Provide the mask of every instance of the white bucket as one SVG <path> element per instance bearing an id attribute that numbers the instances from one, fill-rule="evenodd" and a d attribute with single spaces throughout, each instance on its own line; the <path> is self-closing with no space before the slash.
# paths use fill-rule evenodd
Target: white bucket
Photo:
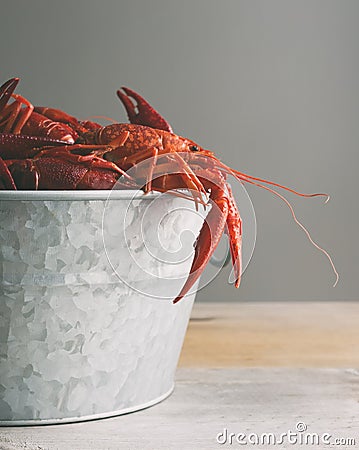
<path id="1" fill-rule="evenodd" d="M 175 372 L 195 294 L 191 294 L 175 305 L 171 301 L 179 292 L 189 272 L 193 255 L 193 245 L 206 213 L 196 214 L 193 202 L 170 195 L 135 195 L 128 191 L 112 191 L 109 199 L 109 191 L 11 191 L 0 191 L 0 425 L 18 425 L 51 424 L 107 417 L 138 410 L 154 404 L 167 397 L 173 389 Z M 181 258 L 182 263 L 164 263 L 163 250 L 171 255 L 177 252 L 181 229 L 191 230 L 192 238 L 182 243 L 190 257 Z"/>

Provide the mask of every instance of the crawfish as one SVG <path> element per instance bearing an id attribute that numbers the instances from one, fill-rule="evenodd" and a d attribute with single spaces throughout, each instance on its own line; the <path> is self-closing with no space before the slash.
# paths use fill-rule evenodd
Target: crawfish
<path id="1" fill-rule="evenodd" d="M 60 110 L 42 107 L 35 107 L 26 99 L 13 93 L 19 79 L 13 78 L 5 83 L 0 89 L 0 189 L 111 189 L 115 186 L 128 189 L 141 187 L 146 194 L 151 191 L 168 192 L 183 196 L 183 190 L 190 192 L 196 204 L 210 202 L 212 206 L 196 240 L 194 256 L 189 276 L 174 302 L 185 296 L 201 274 L 216 248 L 224 232 L 228 234 L 230 251 L 235 275 L 235 286 L 239 287 L 241 275 L 242 221 L 227 178 L 230 174 L 237 179 L 263 188 L 280 197 L 290 209 L 294 219 L 304 230 L 313 244 L 327 256 L 338 278 L 337 273 L 330 257 L 326 251 L 313 242 L 308 232 L 298 220 L 288 200 L 269 186 L 276 186 L 301 196 L 310 197 L 326 195 L 321 193 L 303 194 L 276 183 L 239 172 L 225 165 L 210 151 L 203 148 L 191 140 L 174 134 L 170 124 L 145 100 L 137 92 L 125 87 L 116 93 L 126 109 L 130 123 L 121 123 L 104 126 L 88 121 L 82 122 Z M 126 173 L 131 168 L 131 177 Z M 14 101 L 9 103 L 11 97 Z"/>

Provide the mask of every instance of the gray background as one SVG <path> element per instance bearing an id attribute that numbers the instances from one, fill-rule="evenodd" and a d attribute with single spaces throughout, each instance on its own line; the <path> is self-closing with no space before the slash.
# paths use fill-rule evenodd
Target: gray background
<path id="1" fill-rule="evenodd" d="M 1 2 L 1 80 L 14 76 L 22 77 L 18 91 L 36 104 L 58 107 L 80 118 L 99 113 L 126 122 L 126 116 L 114 93 L 123 84 L 139 91 L 159 109 L 178 133 L 194 139 L 203 146 L 214 150 L 221 159 L 238 170 L 279 182 L 303 191 L 328 191 L 333 198 L 326 206 L 321 199 L 302 199 L 289 195 L 298 214 L 317 241 L 331 253 L 341 276 L 338 286 L 333 289 L 334 276 L 325 257 L 312 247 L 300 229 L 293 223 L 289 211 L 281 201 L 264 190 L 247 187 L 256 211 L 258 227 L 257 242 L 253 258 L 244 276 L 240 290 L 227 284 L 228 270 L 199 293 L 198 300 L 358 300 L 358 208 L 359 76 L 359 2 L 355 0 L 337 1 L 268 1 L 158 0 L 49 2 L 33 1 Z"/>

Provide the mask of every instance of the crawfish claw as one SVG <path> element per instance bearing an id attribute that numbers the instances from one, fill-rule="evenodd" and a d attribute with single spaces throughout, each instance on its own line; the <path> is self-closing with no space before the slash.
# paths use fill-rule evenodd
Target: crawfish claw
<path id="1" fill-rule="evenodd" d="M 162 130 L 167 131 L 172 133 L 173 131 L 171 126 L 144 98 L 134 91 L 127 87 L 123 87 L 117 91 L 117 95 L 125 107 L 130 123 L 134 124 L 143 125 Z"/>
<path id="2" fill-rule="evenodd" d="M 200 276 L 209 260 L 213 254 L 225 229 L 226 223 L 228 217 L 229 207 L 227 193 L 221 188 L 219 188 L 212 184 L 210 197 L 214 205 L 211 209 L 203 224 L 198 237 L 196 241 L 194 258 L 192 264 L 189 275 L 181 291 L 173 302 L 176 303 L 186 295 Z"/>
<path id="3" fill-rule="evenodd" d="M 0 88 L 0 111 L 5 107 L 7 103 L 15 89 L 19 81 L 19 78 L 12 78 L 3 84 Z"/>

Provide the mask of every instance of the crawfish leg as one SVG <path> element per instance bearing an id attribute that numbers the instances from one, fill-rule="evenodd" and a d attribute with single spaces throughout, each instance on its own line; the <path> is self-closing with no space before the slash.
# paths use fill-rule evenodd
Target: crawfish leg
<path id="1" fill-rule="evenodd" d="M 15 183 L 11 174 L 4 160 L 0 157 L 0 190 L 5 190 L 3 189 L 11 190 L 15 190 L 17 189 Z"/>
<path id="2" fill-rule="evenodd" d="M 180 154 L 174 152 L 170 154 L 176 160 L 180 167 L 181 173 L 183 178 L 187 180 L 187 186 L 191 193 L 195 202 L 196 210 L 198 210 L 198 204 L 203 202 L 201 194 L 205 194 L 206 192 L 203 185 L 191 168 L 186 161 L 182 158 Z"/>
<path id="3" fill-rule="evenodd" d="M 126 87 L 123 87 L 117 91 L 117 95 L 125 107 L 130 123 L 148 126 L 153 128 L 171 132 L 173 132 L 172 127 L 144 98 L 134 91 Z"/>
<path id="4" fill-rule="evenodd" d="M 122 167 L 126 170 L 130 170 L 131 177 L 145 180 L 144 188 L 145 192 L 149 192 L 152 188 L 154 180 L 162 175 L 164 171 L 168 170 L 166 178 L 172 177 L 172 174 L 179 174 L 183 181 L 181 188 L 190 190 L 192 195 L 196 196 L 195 201 L 203 202 L 197 191 L 205 193 L 203 186 L 196 175 L 190 169 L 187 163 L 176 153 L 164 153 L 154 147 L 141 152 L 121 158 L 114 154 L 118 150 L 108 152 L 104 157 L 110 161 L 114 161 L 116 165 Z M 173 162 L 177 162 L 175 167 Z"/>
<path id="5" fill-rule="evenodd" d="M 212 207 L 202 227 L 196 242 L 195 253 L 191 268 L 190 273 L 181 291 L 173 303 L 177 303 L 181 298 L 187 294 L 190 289 L 200 276 L 218 244 L 225 228 L 229 209 L 229 205 L 228 196 L 226 190 L 213 184 L 211 187 L 210 199 L 212 200 Z"/>
<path id="6" fill-rule="evenodd" d="M 33 110 L 33 105 L 28 100 L 21 96 L 14 94 L 13 93 L 19 81 L 19 78 L 13 78 L 4 83 L 0 88 L 0 126 L 5 126 L 2 131 L 6 133 L 11 132 L 15 134 L 20 133 L 23 126 L 27 121 Z M 7 104 L 12 96 L 16 101 L 9 105 Z M 25 108 L 21 107 L 25 104 Z"/>
<path id="7" fill-rule="evenodd" d="M 16 100 L 10 107 L 14 106 L 14 110 L 9 118 L 9 122 L 7 128 L 4 132 L 8 132 L 12 131 L 15 134 L 19 134 L 26 123 L 30 117 L 35 107 L 25 98 L 16 94 L 11 95 Z M 25 108 L 22 108 L 22 105 L 25 105 Z"/>
<path id="8" fill-rule="evenodd" d="M 156 166 L 158 154 L 158 149 L 154 147 L 155 148 L 150 149 L 150 150 L 152 153 L 152 157 L 150 162 L 150 166 L 147 177 L 147 181 L 144 190 L 145 194 L 151 191 L 152 189 L 153 174 L 155 166 Z"/>
<path id="9" fill-rule="evenodd" d="M 21 104 L 17 102 L 13 102 L 11 105 L 7 105 L 4 109 L 2 115 L 0 125 L 1 126 L 4 133 L 9 133 L 13 134 L 13 127 L 15 122 L 21 111 Z"/>

